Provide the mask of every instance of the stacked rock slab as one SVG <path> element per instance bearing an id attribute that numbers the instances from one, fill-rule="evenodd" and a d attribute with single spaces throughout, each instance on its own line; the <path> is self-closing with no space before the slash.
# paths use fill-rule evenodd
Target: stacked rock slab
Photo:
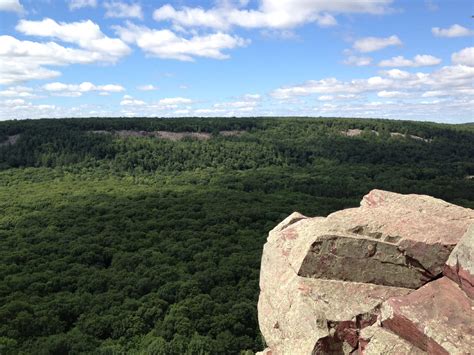
<path id="1" fill-rule="evenodd" d="M 474 225 L 472 225 L 454 249 L 449 258 L 444 269 L 444 274 L 451 279 L 459 284 L 459 285 L 465 292 L 468 296 L 474 299 Z"/>
<path id="2" fill-rule="evenodd" d="M 422 298 L 413 294 L 420 292 L 427 298 L 441 283 L 444 291 L 439 304 L 447 297 L 446 292 L 456 294 L 466 317 L 474 316 L 472 308 L 467 307 L 464 291 L 448 278 L 439 279 L 444 269 L 465 289 L 472 286 L 472 263 L 467 251 L 473 240 L 465 241 L 466 247 L 457 246 L 457 258 L 454 267 L 444 266 L 449 256 L 474 221 L 474 211 L 427 196 L 417 195 L 403 195 L 374 189 L 363 198 L 360 207 L 336 212 L 326 217 L 309 218 L 294 212 L 270 232 L 263 252 L 260 279 L 260 294 L 258 308 L 260 328 L 268 347 L 262 354 L 272 355 L 287 354 L 373 354 L 378 353 L 391 354 L 414 353 L 423 353 L 433 348 L 423 347 L 426 342 L 441 342 L 442 328 L 449 326 L 453 329 L 449 336 L 464 336 L 464 341 L 474 347 L 474 340 L 466 335 L 470 330 L 464 318 L 458 319 L 463 325 L 456 328 L 449 324 L 436 324 L 435 330 L 440 337 L 424 334 L 433 324 L 419 324 L 419 314 L 408 313 L 408 321 L 402 324 L 402 328 L 410 324 L 419 325 L 420 339 L 418 343 L 396 328 L 398 317 L 393 327 L 389 326 L 394 313 L 405 319 L 406 304 Z M 455 348 L 447 344 L 449 353 Z M 453 314 L 448 312 L 447 316 L 453 318 Z"/>

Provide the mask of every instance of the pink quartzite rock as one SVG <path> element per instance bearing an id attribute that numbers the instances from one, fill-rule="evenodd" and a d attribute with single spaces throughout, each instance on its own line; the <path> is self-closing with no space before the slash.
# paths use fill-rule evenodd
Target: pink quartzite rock
<path id="1" fill-rule="evenodd" d="M 344 350 L 348 353 L 357 348 L 359 328 L 373 324 L 377 318 L 379 304 L 392 297 L 404 295 L 412 291 L 405 288 L 384 286 L 373 284 L 349 282 L 338 280 L 316 279 L 299 276 L 292 264 L 299 256 L 304 257 L 300 244 L 307 244 L 307 239 L 319 235 L 327 235 L 329 227 L 324 218 L 308 218 L 294 213 L 271 231 L 262 256 L 260 283 L 261 290 L 258 307 L 260 329 L 273 355 L 282 354 L 298 354 L 327 353 Z"/>
<path id="2" fill-rule="evenodd" d="M 391 299 L 382 305 L 381 325 L 419 348 L 431 354 L 470 354 L 474 347 L 474 302 L 466 296 L 456 283 L 448 278 L 444 277 L 424 286 L 408 295 Z"/>
<path id="3" fill-rule="evenodd" d="M 450 255 L 444 270 L 444 274 L 454 281 L 458 283 L 468 296 L 474 299 L 474 224 L 472 224 L 466 233 Z"/>
<path id="4" fill-rule="evenodd" d="M 474 210 L 457 206 L 429 196 L 421 195 L 405 195 L 378 190 L 373 190 L 364 197 L 359 208 L 348 209 L 336 212 L 327 217 L 327 221 L 334 224 L 337 229 L 341 229 L 396 245 L 406 256 L 411 265 L 425 270 L 427 276 L 437 276 L 443 271 L 444 265 L 454 247 L 465 233 L 470 224 L 474 223 Z"/>
<path id="5" fill-rule="evenodd" d="M 374 325 L 363 329 L 360 333 L 358 355 L 399 355 L 403 354 L 418 355 L 427 354 L 425 352 L 406 341 L 395 334 L 377 325 Z"/>
<path id="6" fill-rule="evenodd" d="M 371 337 L 361 338 L 365 328 L 380 324 L 381 310 L 399 309 L 391 305 L 408 299 L 402 310 L 408 309 L 419 299 L 409 298 L 412 291 L 424 295 L 441 281 L 434 281 L 441 273 L 450 253 L 474 220 L 474 211 L 453 205 L 428 196 L 412 195 L 402 195 L 373 189 L 362 201 L 360 207 L 336 212 L 325 218 L 319 217 L 309 218 L 295 212 L 284 220 L 270 232 L 263 251 L 260 275 L 260 295 L 258 305 L 259 327 L 272 355 L 349 354 L 360 348 L 374 354 L 379 350 L 387 354 L 404 353 L 405 349 L 412 349 L 410 353 L 418 354 L 427 349 L 450 348 L 451 338 L 442 342 L 437 336 L 445 336 L 435 313 L 430 315 L 435 321 L 433 329 L 440 334 L 432 334 L 429 326 L 420 331 L 417 320 L 402 321 L 401 329 L 408 329 L 418 335 L 415 339 L 423 338 L 426 342 L 407 344 L 405 333 L 399 334 L 403 339 L 385 329 L 379 328 Z M 454 296 L 454 302 L 465 306 L 467 298 L 455 283 L 446 278 L 441 284 L 452 283 L 463 296 L 456 298 L 458 294 L 454 291 L 444 289 L 438 293 L 432 292 L 436 300 L 424 298 L 424 303 L 439 305 L 433 308 L 442 315 L 443 311 L 451 310 L 452 304 L 441 308 L 440 303 L 449 303 L 448 298 Z M 387 327 L 391 324 L 396 330 L 401 317 L 384 317 Z M 468 331 L 464 324 L 459 330 L 451 323 L 456 334 L 461 336 Z M 425 311 L 421 304 L 417 304 L 418 309 Z"/>

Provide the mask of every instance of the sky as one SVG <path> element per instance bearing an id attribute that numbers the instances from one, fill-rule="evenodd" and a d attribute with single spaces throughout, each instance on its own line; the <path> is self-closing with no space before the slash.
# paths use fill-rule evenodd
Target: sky
<path id="1" fill-rule="evenodd" d="M 143 0 L 0 0 L 0 120 L 49 117 L 154 116 L 163 117 L 194 116 L 287 116 L 366 117 L 461 123 L 474 121 L 474 2 L 466 0 L 220 0 L 213 1 L 183 0 L 147 1 Z"/>

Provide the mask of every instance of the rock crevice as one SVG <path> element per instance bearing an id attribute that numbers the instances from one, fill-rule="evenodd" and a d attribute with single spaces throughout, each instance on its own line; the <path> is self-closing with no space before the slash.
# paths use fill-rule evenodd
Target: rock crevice
<path id="1" fill-rule="evenodd" d="M 258 309 L 260 328 L 268 347 L 263 354 L 341 354 L 468 353 L 474 347 L 473 330 L 468 321 L 474 319 L 473 290 L 473 235 L 474 211 L 427 196 L 417 195 L 403 195 L 374 189 L 363 198 L 360 207 L 335 212 L 327 217 L 309 218 L 295 212 L 283 221 L 270 232 L 263 251 L 260 280 L 260 295 Z"/>

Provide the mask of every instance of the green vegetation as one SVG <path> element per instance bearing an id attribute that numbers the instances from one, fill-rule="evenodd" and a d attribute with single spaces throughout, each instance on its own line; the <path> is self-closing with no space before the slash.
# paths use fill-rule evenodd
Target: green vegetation
<path id="1" fill-rule="evenodd" d="M 326 215 L 336 210 L 357 205 L 362 196 L 373 188 L 409 193 L 429 194 L 463 206 L 474 207 L 474 181 L 465 177 L 474 174 L 474 132 L 471 125 L 456 126 L 396 121 L 340 119 L 205 119 L 91 118 L 0 122 L 0 143 L 15 135 L 20 135 L 16 143 L 0 145 L 0 354 L 228 354 L 251 353 L 264 347 L 258 329 L 256 308 L 261 250 L 269 230 L 284 217 L 296 210 L 308 215 Z M 186 139 L 173 141 L 151 137 L 120 137 L 115 134 L 93 133 L 100 130 L 112 131 L 127 130 L 143 131 L 208 132 L 212 134 L 209 140 Z M 355 128 L 363 129 L 361 136 L 347 137 L 340 132 Z M 219 135 L 222 130 L 245 131 L 235 136 Z M 408 136 L 391 137 L 390 132 L 399 132 Z M 428 140 L 412 139 L 407 135 L 415 135 Z"/>

